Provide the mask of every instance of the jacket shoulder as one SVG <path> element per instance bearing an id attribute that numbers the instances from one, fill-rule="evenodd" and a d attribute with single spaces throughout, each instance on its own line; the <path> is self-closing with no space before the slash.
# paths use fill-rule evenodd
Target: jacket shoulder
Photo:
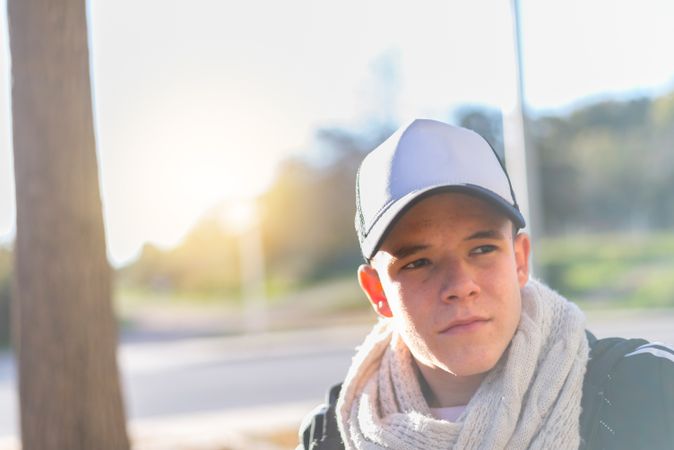
<path id="1" fill-rule="evenodd" d="M 671 426 L 674 421 L 674 348 L 661 343 L 632 339 L 608 338 L 591 341 L 591 358 L 588 365 L 583 403 L 583 409 L 594 410 L 594 421 L 585 431 L 594 442 L 602 442 L 601 447 L 616 449 L 638 448 L 661 449 L 674 449 L 674 432 Z M 609 359 L 608 365 L 602 363 L 603 358 Z M 590 397 L 592 388 L 596 391 Z"/>
<path id="2" fill-rule="evenodd" d="M 306 416 L 302 422 L 299 432 L 299 439 L 300 443 L 295 450 L 341 450 L 344 448 L 338 428 L 336 418 L 335 410 L 342 384 L 341 383 L 331 387 L 327 395 L 326 402 L 319 405 Z"/>

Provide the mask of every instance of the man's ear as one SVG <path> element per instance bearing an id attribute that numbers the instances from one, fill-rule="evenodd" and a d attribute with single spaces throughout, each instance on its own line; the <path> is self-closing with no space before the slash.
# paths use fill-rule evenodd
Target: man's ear
<path id="1" fill-rule="evenodd" d="M 514 246 L 516 265 L 517 275 L 520 287 L 521 289 L 526 284 L 529 278 L 530 245 L 530 239 L 527 233 L 520 233 L 515 237 Z"/>
<path id="2" fill-rule="evenodd" d="M 371 266 L 363 263 L 358 269 L 358 278 L 361 288 L 368 298 L 373 308 L 378 315 L 387 318 L 393 317 L 380 280 L 377 271 Z"/>

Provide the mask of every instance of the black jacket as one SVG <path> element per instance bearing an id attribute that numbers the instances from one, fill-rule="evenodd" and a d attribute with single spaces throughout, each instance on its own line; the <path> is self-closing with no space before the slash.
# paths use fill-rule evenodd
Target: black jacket
<path id="1" fill-rule="evenodd" d="M 587 331 L 590 348 L 590 357 L 583 386 L 582 411 L 580 419 L 581 450 L 674 450 L 674 350 L 661 344 L 648 342 L 642 339 L 630 339 L 614 338 L 598 339 Z M 335 408 L 341 385 L 336 385 L 329 392 L 326 404 L 319 406 L 306 417 L 300 429 L 300 450 L 339 450 L 344 449 L 336 423 Z"/>

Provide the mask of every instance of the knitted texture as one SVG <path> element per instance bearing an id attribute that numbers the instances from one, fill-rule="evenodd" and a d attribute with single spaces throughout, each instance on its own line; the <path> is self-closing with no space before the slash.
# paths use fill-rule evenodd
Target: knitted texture
<path id="1" fill-rule="evenodd" d="M 456 423 L 434 418 L 422 393 L 410 352 L 394 329 L 390 320 L 381 320 L 374 328 L 357 351 L 342 388 L 337 407 L 337 420 L 346 449 L 366 449 L 435 450 L 455 448 L 466 449 L 523 449 L 578 448 L 580 443 L 579 424 L 583 380 L 589 353 L 588 343 L 584 331 L 586 318 L 577 307 L 541 283 L 531 279 L 522 290 L 522 312 L 518 326 L 510 345 L 495 367 L 488 373 Z"/>

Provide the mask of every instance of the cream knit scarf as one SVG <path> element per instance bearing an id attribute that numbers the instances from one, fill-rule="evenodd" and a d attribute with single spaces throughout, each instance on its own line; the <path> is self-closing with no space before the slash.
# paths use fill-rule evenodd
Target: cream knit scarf
<path id="1" fill-rule="evenodd" d="M 531 279 L 522 291 L 522 312 L 520 322 L 510 345 L 499 362 L 487 375 L 457 422 L 434 419 L 422 393 L 408 349 L 386 320 L 377 324 L 359 349 L 345 380 L 337 406 L 337 420 L 346 449 L 510 449 L 577 449 L 580 443 L 579 427 L 582 387 L 589 350 L 584 331 L 584 317 L 578 308 L 541 283 Z"/>

